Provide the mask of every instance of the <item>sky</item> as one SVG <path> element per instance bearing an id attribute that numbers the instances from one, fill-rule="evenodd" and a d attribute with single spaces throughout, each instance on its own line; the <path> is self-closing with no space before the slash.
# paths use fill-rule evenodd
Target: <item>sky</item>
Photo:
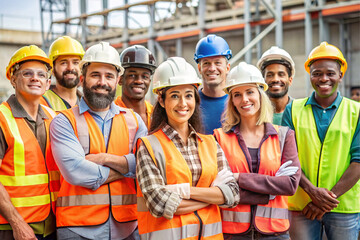
<path id="1" fill-rule="evenodd" d="M 22 30 L 37 31 L 41 31 L 40 0 L 0 0 L 0 28 Z M 148 14 L 132 13 L 129 22 L 131 28 L 139 26 L 139 22 L 133 19 L 141 19 L 142 26 L 148 25 Z M 109 21 L 109 26 L 121 27 L 123 24 L 123 12 L 112 12 Z M 102 11 L 102 0 L 87 0 L 87 13 Z M 76 16 L 80 15 L 80 0 L 69 0 L 70 4 L 70 16 Z M 109 8 L 118 7 L 124 4 L 124 0 L 108 0 L 108 4 Z M 88 24 L 92 24 L 97 25 L 102 23 L 102 17 L 93 17 L 88 20 Z M 48 14 L 44 16 L 45 30 L 49 28 L 50 23 Z M 137 11 L 147 11 L 146 7 L 139 6 L 131 9 Z M 58 14 L 55 18 L 63 20 L 64 16 Z M 129 3 L 138 2 L 144 0 L 129 0 Z M 161 14 L 166 15 L 165 9 Z M 162 2 L 157 4 L 170 4 Z"/>

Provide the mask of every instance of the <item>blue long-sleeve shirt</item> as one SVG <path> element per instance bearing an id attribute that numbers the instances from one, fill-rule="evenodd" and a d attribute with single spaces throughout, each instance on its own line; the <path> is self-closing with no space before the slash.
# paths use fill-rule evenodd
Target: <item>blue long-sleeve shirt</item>
<path id="1" fill-rule="evenodd" d="M 70 122 L 63 114 L 58 114 L 53 120 L 50 126 L 50 135 L 52 151 L 55 160 L 65 180 L 71 184 L 80 186 L 95 190 L 101 186 L 107 180 L 110 171 L 109 167 L 96 164 L 85 159 L 85 153 L 76 135 Z M 126 234 L 130 234 L 137 226 L 136 222 L 122 223 L 118 223 L 111 217 L 107 222 L 98 226 L 84 227 L 68 228 L 72 231 L 86 238 L 93 239 L 94 237 L 107 236 L 111 232 L 111 236 L 120 236 L 120 239 L 127 237 Z M 120 112 L 122 108 L 112 103 L 109 110 L 104 118 L 93 112 L 82 98 L 79 104 L 80 115 L 88 111 L 94 119 L 103 135 L 106 147 L 108 144 L 113 117 Z M 135 178 L 136 159 L 134 153 L 125 155 L 128 163 L 129 172 L 123 176 Z M 140 116 L 135 113 L 139 126 L 138 130 L 135 136 L 134 144 L 136 144 L 138 138 L 147 135 L 147 128 Z"/>
<path id="2" fill-rule="evenodd" d="M 318 134 L 322 143 L 326 133 L 329 126 L 332 121 L 335 114 L 338 109 L 343 97 L 342 97 L 338 91 L 337 97 L 331 105 L 325 109 L 318 104 L 315 99 L 315 93 L 314 91 L 307 101 L 305 105 L 312 105 L 313 114 L 316 124 Z M 351 162 L 360 162 L 360 121 L 358 121 L 356 129 L 353 137 L 352 142 L 350 149 L 351 158 Z M 291 110 L 292 106 L 292 102 L 286 106 L 282 120 L 282 124 L 280 125 L 287 126 L 294 130 L 294 123 L 293 125 Z"/>

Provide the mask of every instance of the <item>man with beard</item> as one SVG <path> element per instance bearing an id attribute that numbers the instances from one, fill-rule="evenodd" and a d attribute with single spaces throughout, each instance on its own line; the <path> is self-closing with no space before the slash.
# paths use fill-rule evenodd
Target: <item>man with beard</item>
<path id="1" fill-rule="evenodd" d="M 194 57 L 194 59 L 198 65 L 198 69 L 203 81 L 203 88 L 199 90 L 200 100 L 201 98 L 200 106 L 205 134 L 213 134 L 213 130 L 221 127 L 221 116 L 224 110 L 228 95 L 224 92 L 226 76 L 230 69 L 230 65 L 227 61 L 232 57 L 232 53 L 227 42 L 222 37 L 212 34 L 211 34 L 199 40 L 196 46 Z"/>
<path id="2" fill-rule="evenodd" d="M 151 76 L 154 72 L 156 68 L 155 58 L 151 52 L 146 48 L 140 45 L 135 45 L 124 49 L 120 56 L 121 63 L 125 70 L 123 75 L 120 78 L 120 83 L 119 83 L 122 87 L 122 95 L 115 100 L 115 104 L 119 105 L 121 107 L 132 108 L 135 112 L 139 114 L 147 126 L 148 128 L 150 125 L 151 115 L 153 107 L 149 102 L 145 100 L 145 96 L 148 90 L 149 86 L 151 82 Z"/>
<path id="3" fill-rule="evenodd" d="M 295 64 L 291 57 L 289 53 L 282 49 L 276 46 L 273 46 L 265 52 L 264 52 L 261 58 L 257 64 L 258 68 L 260 69 L 265 80 L 269 87 L 267 93 L 274 107 L 273 124 L 280 125 L 285 108 L 288 103 L 292 102 L 293 98 L 288 95 L 289 86 L 291 86 L 293 79 L 295 75 Z"/>
<path id="4" fill-rule="evenodd" d="M 138 238 L 136 215 L 135 160 L 133 150 L 138 138 L 147 135 L 147 128 L 139 115 L 130 109 L 119 107 L 113 103 L 118 82 L 123 71 L 120 61 L 118 52 L 105 41 L 88 48 L 80 64 L 80 68 L 82 72 L 80 79 L 83 89 L 84 95 L 77 106 L 63 111 L 52 121 L 50 128 L 50 136 L 53 155 L 63 177 L 58 197 L 56 213 L 57 221 L 57 239 L 134 239 Z"/>
<path id="5" fill-rule="evenodd" d="M 53 63 L 53 73 L 56 79 L 56 84 L 54 85 L 43 95 L 42 104 L 47 105 L 57 111 L 65 110 L 74 106 L 78 103 L 81 93 L 76 89 L 79 83 L 80 71 L 79 64 L 84 54 L 84 50 L 81 44 L 76 40 L 68 36 L 62 36 L 55 40 L 51 45 L 49 51 L 49 57 Z"/>

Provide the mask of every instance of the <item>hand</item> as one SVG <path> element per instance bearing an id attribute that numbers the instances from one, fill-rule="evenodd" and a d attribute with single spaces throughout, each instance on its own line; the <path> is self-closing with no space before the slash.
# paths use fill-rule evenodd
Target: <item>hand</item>
<path id="1" fill-rule="evenodd" d="M 13 236 L 15 240 L 37 240 L 37 239 L 32 228 L 25 222 L 24 221 L 20 223 L 18 222 L 14 228 L 12 225 L 13 231 Z"/>
<path id="2" fill-rule="evenodd" d="M 85 159 L 92 162 L 97 164 L 100 165 L 104 165 L 106 157 L 106 153 L 100 153 L 96 154 L 89 154 L 85 156 Z"/>
<path id="3" fill-rule="evenodd" d="M 276 172 L 275 176 L 291 176 L 295 174 L 298 170 L 299 168 L 295 166 L 288 166 L 292 164 L 292 160 L 288 161 L 281 165 L 277 172 Z"/>
<path id="4" fill-rule="evenodd" d="M 315 220 L 315 218 L 320 221 L 325 213 L 327 212 L 323 211 L 314 204 L 311 202 L 305 206 L 305 207 L 302 212 L 306 218 L 310 219 L 311 220 Z"/>
<path id="5" fill-rule="evenodd" d="M 165 185 L 165 188 L 170 191 L 176 193 L 177 193 L 184 199 L 190 199 L 190 184 L 188 183 L 180 183 L 182 184 L 177 184 Z"/>
<path id="6" fill-rule="evenodd" d="M 218 172 L 218 173 L 216 177 L 212 183 L 211 182 L 211 187 L 219 186 L 219 185 L 228 183 L 229 182 L 235 179 L 232 172 L 225 168 Z"/>
<path id="7" fill-rule="evenodd" d="M 336 208 L 339 203 L 340 202 L 336 199 L 337 197 L 334 193 L 325 188 L 322 188 L 314 187 L 309 194 L 309 195 L 312 200 L 313 204 L 314 204 L 323 211 L 326 212 L 330 211 L 335 208 Z"/>

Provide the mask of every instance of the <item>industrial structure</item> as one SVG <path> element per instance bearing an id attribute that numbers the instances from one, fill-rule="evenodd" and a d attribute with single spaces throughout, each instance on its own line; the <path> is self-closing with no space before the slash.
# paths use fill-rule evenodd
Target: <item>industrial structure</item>
<path id="1" fill-rule="evenodd" d="M 188 1 L 180 0 L 157 0 L 139 1 L 124 0 L 120 6 L 114 7 L 109 7 L 109 0 L 79 0 L 79 13 L 70 15 L 70 0 L 39 0 L 41 9 L 43 49 L 47 49 L 53 40 L 62 35 L 71 35 L 81 41 L 86 48 L 100 41 L 108 41 L 120 51 L 125 47 L 136 44 L 142 44 L 151 50 L 157 58 L 158 64 L 171 56 L 182 56 L 195 66 L 193 56 L 196 43 L 200 38 L 209 34 L 218 34 L 227 40 L 233 52 L 233 57 L 230 61 L 231 65 L 243 61 L 254 64 L 263 52 L 274 44 L 285 49 L 292 55 L 295 62 L 297 74 L 290 91 L 292 97 L 301 97 L 308 96 L 312 90 L 303 66 L 307 55 L 311 49 L 322 41 L 327 41 L 337 46 L 341 49 L 349 63 L 349 69 L 340 88 L 343 95 L 347 96 L 350 86 L 360 85 L 360 9 L 360 0 L 192 0 Z M 102 7 L 97 11 L 89 13 L 87 9 L 94 1 L 102 3 Z M 122 20 L 120 25 L 111 24 L 111 18 L 116 14 L 121 13 Z"/>

